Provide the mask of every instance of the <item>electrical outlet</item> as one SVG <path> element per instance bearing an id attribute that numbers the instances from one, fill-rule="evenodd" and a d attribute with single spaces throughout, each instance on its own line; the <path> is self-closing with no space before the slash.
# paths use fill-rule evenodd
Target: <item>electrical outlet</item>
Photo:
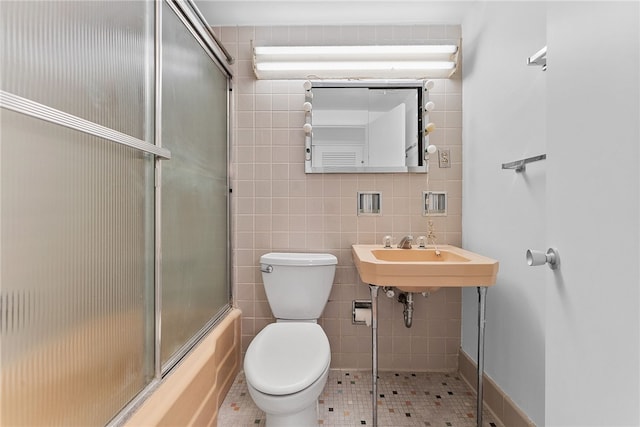
<path id="1" fill-rule="evenodd" d="M 439 149 L 438 152 L 439 167 L 442 168 L 450 168 L 451 166 L 450 153 L 450 149 Z"/>

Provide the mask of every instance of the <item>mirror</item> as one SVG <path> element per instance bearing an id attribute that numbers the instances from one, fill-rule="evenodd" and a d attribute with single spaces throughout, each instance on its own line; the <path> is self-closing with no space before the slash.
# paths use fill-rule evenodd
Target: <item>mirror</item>
<path id="1" fill-rule="evenodd" d="M 423 117 L 423 113 L 427 114 L 428 93 L 425 89 L 425 81 L 318 81 L 305 83 L 306 95 L 305 109 L 306 113 L 305 173 L 374 173 L 427 172 L 425 157 L 429 139 L 424 130 L 424 123 L 428 122 L 428 117 Z"/>

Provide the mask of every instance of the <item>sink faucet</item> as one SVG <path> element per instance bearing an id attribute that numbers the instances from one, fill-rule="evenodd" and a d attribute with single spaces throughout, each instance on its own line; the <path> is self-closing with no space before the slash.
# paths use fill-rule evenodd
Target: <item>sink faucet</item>
<path id="1" fill-rule="evenodd" d="M 413 237 L 410 235 L 405 235 L 398 244 L 397 247 L 403 249 L 411 249 L 411 245 L 413 240 Z"/>

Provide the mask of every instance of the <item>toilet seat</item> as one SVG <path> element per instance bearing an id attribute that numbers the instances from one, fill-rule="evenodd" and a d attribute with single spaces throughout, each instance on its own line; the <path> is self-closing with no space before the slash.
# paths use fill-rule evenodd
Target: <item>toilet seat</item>
<path id="1" fill-rule="evenodd" d="M 244 366 L 247 382 L 260 392 L 271 395 L 285 395 L 300 392 L 317 381 L 328 368 L 330 363 L 330 348 L 328 338 L 320 326 L 316 323 L 296 322 L 280 322 L 267 325 L 253 340 L 246 351 Z"/>

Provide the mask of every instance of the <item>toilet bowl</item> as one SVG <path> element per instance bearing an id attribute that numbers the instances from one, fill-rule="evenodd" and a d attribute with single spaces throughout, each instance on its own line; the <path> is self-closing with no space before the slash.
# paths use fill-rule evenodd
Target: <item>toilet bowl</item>
<path id="1" fill-rule="evenodd" d="M 266 413 L 266 423 L 267 427 L 292 426 L 317 426 L 317 400 L 324 388 L 328 376 L 331 354 L 328 338 L 317 321 L 325 306 L 332 286 L 337 259 L 331 254 L 270 253 L 262 256 L 260 260 L 265 291 L 276 322 L 268 325 L 256 335 L 247 349 L 244 360 L 244 369 L 249 392 L 256 405 Z"/>
<path id="2" fill-rule="evenodd" d="M 317 425 L 317 400 L 325 386 L 329 370 L 330 360 L 330 349 L 328 339 L 320 326 L 315 323 L 291 322 L 281 322 L 268 325 L 255 337 L 246 353 L 244 366 L 246 379 L 249 392 L 256 405 L 267 413 L 267 426 L 302 426 Z"/>

